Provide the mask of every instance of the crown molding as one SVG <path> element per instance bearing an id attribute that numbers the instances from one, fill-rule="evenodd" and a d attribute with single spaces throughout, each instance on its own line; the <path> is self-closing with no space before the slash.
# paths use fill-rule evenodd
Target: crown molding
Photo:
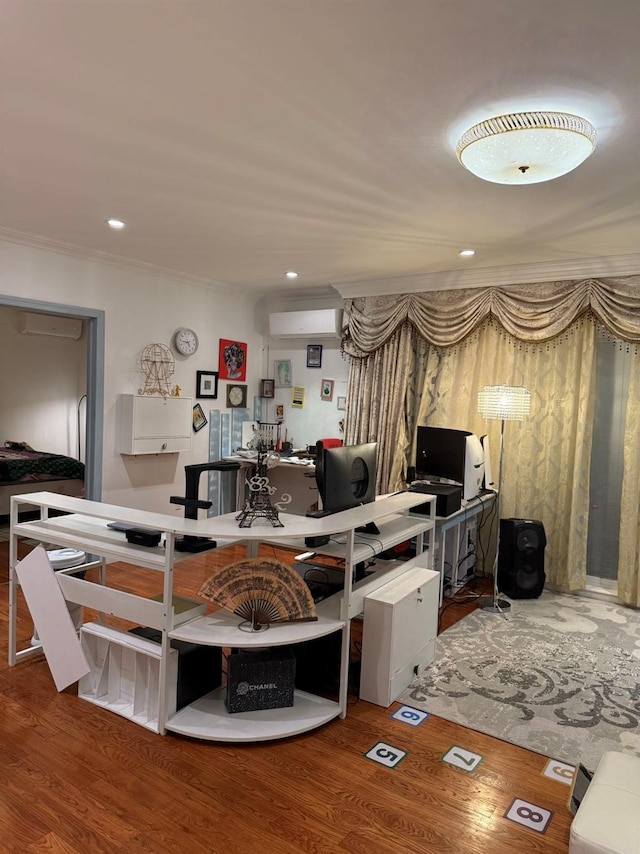
<path id="1" fill-rule="evenodd" d="M 334 287 L 344 299 L 357 297 L 487 287 L 493 287 L 551 281 L 563 281 L 588 277 L 633 275 L 640 274 L 640 254 L 634 254 L 565 261 L 545 262 L 489 268 L 442 271 L 410 276 L 363 281 L 334 283 Z"/>
<path id="2" fill-rule="evenodd" d="M 18 244 L 41 250 L 55 252 L 83 260 L 101 263 L 150 274 L 157 275 L 182 284 L 188 283 L 212 289 L 228 295 L 231 286 L 223 282 L 180 272 L 180 271 L 106 252 L 88 249 L 72 244 L 57 241 L 41 236 L 0 227 L 0 240 Z M 255 295 L 248 292 L 241 288 L 234 288 L 235 295 L 255 299 Z"/>

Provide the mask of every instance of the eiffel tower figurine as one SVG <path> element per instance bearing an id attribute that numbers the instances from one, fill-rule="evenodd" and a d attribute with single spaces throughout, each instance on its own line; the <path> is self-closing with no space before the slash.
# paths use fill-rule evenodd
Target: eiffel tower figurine
<path id="1" fill-rule="evenodd" d="M 249 496 L 242 510 L 236 517 L 240 527 L 251 527 L 253 521 L 258 518 L 267 518 L 274 527 L 285 527 L 279 518 L 278 512 L 271 503 L 271 496 L 275 491 L 275 487 L 270 487 L 267 473 L 269 452 L 261 440 L 257 449 L 257 463 L 254 473 L 248 481 L 249 491 Z"/>

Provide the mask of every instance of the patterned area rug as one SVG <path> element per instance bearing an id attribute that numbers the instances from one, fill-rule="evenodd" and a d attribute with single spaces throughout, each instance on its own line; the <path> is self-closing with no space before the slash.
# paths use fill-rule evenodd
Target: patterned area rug
<path id="1" fill-rule="evenodd" d="M 398 700 L 405 704 L 481 732 L 571 764 L 581 762 L 593 770 L 604 751 L 616 750 L 640 756 L 640 612 L 598 600 L 544 592 L 538 600 L 514 600 L 506 622 L 501 615 L 476 610 L 438 637 L 435 662 L 419 676 Z"/>

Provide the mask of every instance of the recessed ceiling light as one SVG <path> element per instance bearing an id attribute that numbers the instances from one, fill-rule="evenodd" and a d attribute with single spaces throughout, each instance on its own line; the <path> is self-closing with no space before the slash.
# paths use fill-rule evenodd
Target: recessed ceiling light
<path id="1" fill-rule="evenodd" d="M 294 279 L 298 277 L 298 273 L 294 271 L 287 271 L 286 273 L 286 277 L 292 279 Z"/>
<path id="2" fill-rule="evenodd" d="M 475 255 L 475 250 L 469 249 L 464 250 L 460 251 L 459 255 L 463 257 L 471 257 Z"/>
<path id="3" fill-rule="evenodd" d="M 115 230 L 121 230 L 125 228 L 125 224 L 122 220 L 111 218 L 106 221 L 109 227 Z"/>

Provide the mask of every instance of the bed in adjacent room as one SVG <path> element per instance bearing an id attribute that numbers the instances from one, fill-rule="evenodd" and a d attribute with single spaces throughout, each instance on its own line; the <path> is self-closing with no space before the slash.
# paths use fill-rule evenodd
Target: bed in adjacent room
<path id="1" fill-rule="evenodd" d="M 6 441 L 0 449 L 0 516 L 7 516 L 10 511 L 10 496 L 32 492 L 45 491 L 81 497 L 84 489 L 84 463 L 71 457 L 33 449 L 25 442 Z"/>

